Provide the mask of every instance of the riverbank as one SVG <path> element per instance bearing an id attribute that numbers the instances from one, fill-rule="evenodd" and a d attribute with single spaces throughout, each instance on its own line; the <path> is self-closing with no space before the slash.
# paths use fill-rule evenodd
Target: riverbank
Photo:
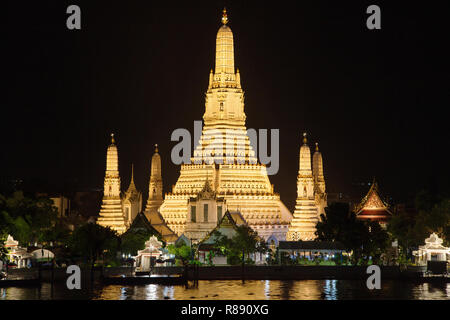
<path id="1" fill-rule="evenodd" d="M 361 266 L 244 266 L 203 266 L 198 268 L 189 267 L 187 271 L 187 280 L 195 280 L 300 280 L 352 280 L 365 279 L 369 276 L 366 272 L 367 267 Z M 8 275 L 8 280 L 17 279 L 37 279 L 48 282 L 56 282 L 65 281 L 69 275 L 66 272 L 66 268 L 57 268 L 53 269 L 11 269 Z M 89 268 L 81 268 L 81 277 L 82 281 L 89 281 L 103 278 L 104 277 L 114 277 L 121 276 L 132 277 L 136 275 L 134 268 L 128 267 L 115 267 L 111 268 L 97 268 L 93 270 Z M 425 280 L 423 276 L 426 267 L 410 267 L 405 270 L 401 270 L 399 266 L 381 266 L 381 278 L 387 279 Z M 163 276 L 184 274 L 184 267 L 156 267 L 152 269 L 152 275 L 161 275 Z"/>

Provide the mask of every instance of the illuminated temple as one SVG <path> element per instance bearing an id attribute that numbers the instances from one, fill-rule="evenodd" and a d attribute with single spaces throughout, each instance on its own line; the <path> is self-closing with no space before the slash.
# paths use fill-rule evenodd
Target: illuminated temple
<path id="1" fill-rule="evenodd" d="M 295 209 L 290 225 L 288 233 L 286 237 L 288 241 L 299 241 L 297 240 L 308 241 L 316 239 L 315 233 L 316 229 L 316 225 L 319 220 L 320 214 L 324 213 L 324 209 L 327 205 L 327 196 L 325 192 L 325 181 L 323 171 L 323 159 L 318 147 L 318 143 L 316 143 L 316 149 L 313 156 L 312 167 L 311 166 L 311 152 L 307 142 L 306 133 L 304 133 L 303 144 L 300 148 L 299 157 L 299 169 L 297 179 L 297 197 Z"/>
<path id="2" fill-rule="evenodd" d="M 120 234 L 126 231 L 128 224 L 124 215 L 121 196 L 120 185 L 119 165 L 118 160 L 118 150 L 114 138 L 114 134 L 111 134 L 111 144 L 108 146 L 107 153 L 106 169 L 104 181 L 104 193 L 101 207 L 97 223 L 102 226 L 109 227 Z"/>
<path id="3" fill-rule="evenodd" d="M 233 33 L 228 25 L 228 18 L 224 9 L 222 24 L 217 33 L 216 44 L 215 71 L 211 70 L 205 101 L 205 112 L 203 116 L 204 124 L 201 137 L 189 164 L 181 164 L 180 175 L 171 192 L 166 194 L 164 201 L 159 210 L 167 225 L 180 236 L 185 231 L 188 209 L 188 202 L 202 191 L 207 181 L 216 196 L 224 199 L 228 210 L 240 212 L 247 222 L 258 234 L 266 239 L 273 236 L 280 240 L 285 239 L 288 228 L 292 215 L 274 191 L 268 177 L 265 165 L 259 164 L 246 131 L 246 116 L 244 110 L 244 92 L 241 86 L 239 70 L 235 70 L 234 55 Z M 222 145 L 230 145 L 235 147 L 222 149 Z M 197 216 L 204 215 L 200 211 Z M 222 139 L 216 139 L 219 135 Z"/>
<path id="4" fill-rule="evenodd" d="M 227 212 L 237 214 L 266 241 L 284 241 L 311 240 L 315 238 L 315 226 L 327 205 L 322 155 L 319 151 L 317 142 L 311 163 L 311 153 L 305 133 L 300 151 L 299 168 L 297 182 L 297 199 L 294 214 L 290 212 L 280 199 L 269 179 L 266 166 L 258 161 L 256 153 L 250 142 L 246 126 L 246 115 L 244 109 L 244 92 L 241 85 L 239 69 L 235 69 L 233 34 L 229 26 L 225 9 L 222 18 L 222 24 L 217 33 L 216 42 L 215 70 L 210 72 L 208 87 L 205 96 L 205 111 L 203 115 L 204 125 L 193 155 L 187 162 L 181 165 L 179 177 L 171 192 L 165 194 L 163 199 L 163 184 L 161 170 L 161 160 L 157 145 L 151 161 L 148 198 L 144 210 L 142 206 L 142 193 L 138 191 L 134 183 L 134 170 L 132 169 L 131 182 L 126 192 L 121 195 L 117 145 L 112 134 L 112 141 L 107 151 L 107 162 L 104 185 L 104 196 L 97 223 L 110 228 L 121 234 L 127 230 L 137 216 L 143 217 L 161 234 L 163 241 L 172 242 L 182 235 L 195 242 L 199 242 L 212 231 Z"/>

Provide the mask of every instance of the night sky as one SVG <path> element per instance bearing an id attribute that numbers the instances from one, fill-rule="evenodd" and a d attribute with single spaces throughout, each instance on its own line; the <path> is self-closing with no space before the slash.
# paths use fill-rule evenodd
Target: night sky
<path id="1" fill-rule="evenodd" d="M 34 1 L 6 5 L 6 14 L 2 21 L 4 89 L 2 103 L 0 176 L 38 180 L 54 189 L 101 189 L 103 185 L 106 151 L 112 131 L 116 134 L 123 190 L 128 187 L 133 162 L 135 167 L 135 182 L 146 200 L 153 144 L 158 143 L 162 160 L 164 192 L 169 192 L 179 176 L 179 167 L 170 162 L 170 150 L 177 143 L 169 141 L 172 130 L 185 127 L 193 133 L 193 121 L 202 119 L 209 72 L 214 66 L 216 32 L 220 26 L 221 9 L 226 5 L 235 45 L 235 65 L 240 69 L 248 128 L 280 128 L 280 171 L 269 178 L 285 203 L 292 210 L 295 203 L 299 148 L 303 131 L 308 131 L 311 149 L 318 140 L 323 157 L 328 192 L 364 193 L 368 187 L 355 189 L 355 182 L 371 182 L 375 176 L 383 194 L 401 202 L 423 187 L 435 185 L 441 190 L 448 188 L 448 119 L 444 112 L 448 105 L 443 98 L 448 96 L 448 73 L 442 68 L 439 55 L 449 39 L 443 28 L 446 20 L 445 10 L 437 4 L 419 5 L 404 1 L 396 4 L 373 1 L 311 1 L 306 4 L 296 2 L 216 1 L 190 1 L 186 3 L 137 1 Z M 77 31 L 66 29 L 66 7 L 71 4 L 80 5 L 82 13 L 82 29 Z M 381 8 L 382 30 L 366 29 L 366 7 L 377 3 Z"/>

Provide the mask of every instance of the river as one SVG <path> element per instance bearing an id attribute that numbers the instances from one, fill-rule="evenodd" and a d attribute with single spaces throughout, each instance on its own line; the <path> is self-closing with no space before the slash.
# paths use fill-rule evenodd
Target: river
<path id="1" fill-rule="evenodd" d="M 435 284 L 427 283 L 413 283 L 391 280 L 382 282 L 381 290 L 368 290 L 364 281 L 350 280 L 300 280 L 292 281 L 270 280 L 255 280 L 242 282 L 238 280 L 215 280 L 213 281 L 199 281 L 198 286 L 187 288 L 180 286 L 146 285 L 133 286 L 113 285 L 104 286 L 97 283 L 90 287 L 77 290 L 68 290 L 63 283 L 57 283 L 53 287 L 48 283 L 43 283 L 40 288 L 0 288 L 0 300 L 54 300 L 69 299 L 108 300 L 153 300 L 164 299 L 187 300 L 209 300 L 213 299 L 228 300 L 269 300 L 342 300 L 365 299 L 397 299 L 416 300 L 420 299 L 435 300 L 450 300 L 450 283 Z"/>

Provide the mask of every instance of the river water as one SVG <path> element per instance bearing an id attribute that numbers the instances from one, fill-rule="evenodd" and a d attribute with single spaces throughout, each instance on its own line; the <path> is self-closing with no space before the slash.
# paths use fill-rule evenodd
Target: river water
<path id="1" fill-rule="evenodd" d="M 97 284 L 78 290 L 68 290 L 63 282 L 56 284 L 52 287 L 49 283 L 43 283 L 41 288 L 0 288 L 0 300 L 47 300 L 52 299 L 59 300 L 63 299 L 114 300 L 153 300 L 164 299 L 187 300 L 209 300 L 213 299 L 228 300 L 269 300 L 339 300 L 362 299 L 403 299 L 414 300 L 418 299 L 439 300 L 450 300 L 450 283 L 435 284 L 427 283 L 412 283 L 400 281 L 383 281 L 380 290 L 368 290 L 364 281 L 354 280 L 300 280 L 292 281 L 270 280 L 257 280 L 249 281 L 229 280 L 223 281 L 215 280 L 213 281 L 199 281 L 198 286 L 187 288 L 180 286 L 146 285 L 133 286 L 113 285 L 104 286 Z"/>

